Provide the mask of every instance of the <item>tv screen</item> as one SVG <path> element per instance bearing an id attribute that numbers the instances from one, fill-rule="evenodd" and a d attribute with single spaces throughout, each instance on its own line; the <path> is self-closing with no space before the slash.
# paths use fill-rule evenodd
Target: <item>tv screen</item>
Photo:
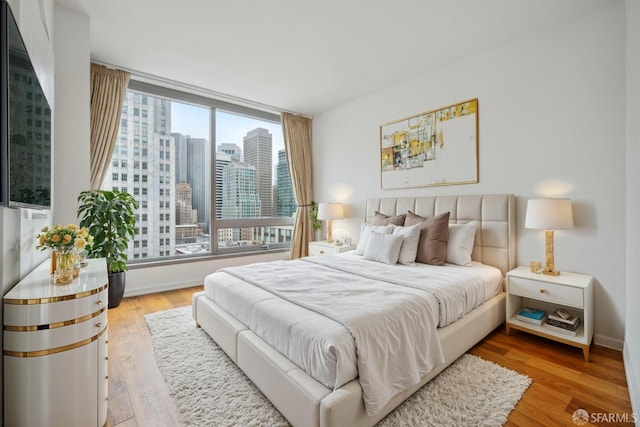
<path id="1" fill-rule="evenodd" d="M 51 205 L 51 134 L 52 124 L 51 110 L 29 57 L 28 53 L 8 3 L 3 0 L 1 4 L 2 36 L 2 148 L 2 174 L 1 179 L 2 204 L 11 207 L 25 207 L 49 209 Z"/>

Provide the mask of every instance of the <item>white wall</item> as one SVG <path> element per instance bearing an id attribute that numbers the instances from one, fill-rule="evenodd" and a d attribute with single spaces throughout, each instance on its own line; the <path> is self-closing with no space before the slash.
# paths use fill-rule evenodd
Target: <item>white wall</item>
<path id="1" fill-rule="evenodd" d="M 624 2 L 612 2 L 581 17 L 452 64 L 448 64 L 417 79 L 388 88 L 314 117 L 313 128 L 313 159 L 314 199 L 318 201 L 342 201 L 348 205 L 347 213 L 352 219 L 334 222 L 334 235 L 347 234 L 357 238 L 366 197 L 449 194 L 512 193 L 517 197 L 518 264 L 527 266 L 530 260 L 544 260 L 543 231 L 523 229 L 526 199 L 542 196 L 566 196 L 573 200 L 575 229 L 556 233 L 556 269 L 592 274 L 596 281 L 596 343 L 621 348 L 624 334 L 625 302 L 625 114 L 624 91 L 625 61 Z M 379 125 L 391 121 L 475 97 L 479 98 L 479 184 L 382 191 L 380 187 L 379 152 Z"/>
<path id="2" fill-rule="evenodd" d="M 56 30 L 54 35 L 56 100 L 55 111 L 54 177 L 53 204 L 54 222 L 62 224 L 77 223 L 77 197 L 80 192 L 89 189 L 90 129 L 90 22 L 89 17 L 67 8 L 58 5 L 55 10 L 55 26 Z"/>
<path id="3" fill-rule="evenodd" d="M 627 167 L 627 237 L 626 298 L 626 318 L 624 358 L 628 384 L 634 412 L 640 416 L 640 313 L 637 306 L 640 301 L 640 225 L 637 220 L 640 216 L 640 169 L 637 165 L 640 161 L 640 108 L 640 58 L 638 54 L 640 50 L 640 3 L 634 0 L 626 0 L 626 58 L 627 62 L 626 75 L 626 111 Z M 635 424 L 640 427 L 640 417 Z"/>

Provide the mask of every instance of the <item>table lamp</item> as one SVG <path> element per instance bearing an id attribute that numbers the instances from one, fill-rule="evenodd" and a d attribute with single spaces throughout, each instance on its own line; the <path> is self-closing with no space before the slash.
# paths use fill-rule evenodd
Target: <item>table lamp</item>
<path id="1" fill-rule="evenodd" d="M 326 242 L 333 242 L 332 233 L 332 220 L 339 219 L 343 219 L 344 217 L 343 205 L 338 203 L 318 203 L 318 209 L 317 216 L 318 220 L 327 220 L 327 231 Z"/>
<path id="2" fill-rule="evenodd" d="M 555 269 L 554 262 L 554 230 L 573 228 L 573 218 L 571 201 L 568 199 L 537 199 L 529 200 L 527 206 L 525 222 L 525 228 L 546 230 L 545 234 L 546 254 L 544 274 L 556 276 L 561 273 Z"/>

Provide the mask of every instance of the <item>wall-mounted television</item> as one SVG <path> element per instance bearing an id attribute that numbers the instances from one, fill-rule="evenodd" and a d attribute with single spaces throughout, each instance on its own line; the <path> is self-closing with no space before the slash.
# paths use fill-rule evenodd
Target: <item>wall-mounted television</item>
<path id="1" fill-rule="evenodd" d="M 1 96 L 0 173 L 0 203 L 5 206 L 50 209 L 51 205 L 52 159 L 52 113 L 9 5 L 5 0 L 1 0 L 0 9 L 1 28 L 0 32 L 1 62 L 0 60 Z"/>

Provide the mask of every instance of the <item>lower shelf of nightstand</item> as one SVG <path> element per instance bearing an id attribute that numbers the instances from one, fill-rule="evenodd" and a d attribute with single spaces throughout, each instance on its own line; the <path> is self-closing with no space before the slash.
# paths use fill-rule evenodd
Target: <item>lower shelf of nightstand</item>
<path id="1" fill-rule="evenodd" d="M 537 325 L 521 321 L 514 316 L 506 322 L 506 334 L 510 336 L 510 330 L 514 329 L 529 333 L 582 349 L 585 361 L 589 361 L 590 340 L 587 341 L 584 335 L 584 329 L 583 324 L 579 326 L 576 336 L 567 335 L 545 328 L 541 325 Z"/>

